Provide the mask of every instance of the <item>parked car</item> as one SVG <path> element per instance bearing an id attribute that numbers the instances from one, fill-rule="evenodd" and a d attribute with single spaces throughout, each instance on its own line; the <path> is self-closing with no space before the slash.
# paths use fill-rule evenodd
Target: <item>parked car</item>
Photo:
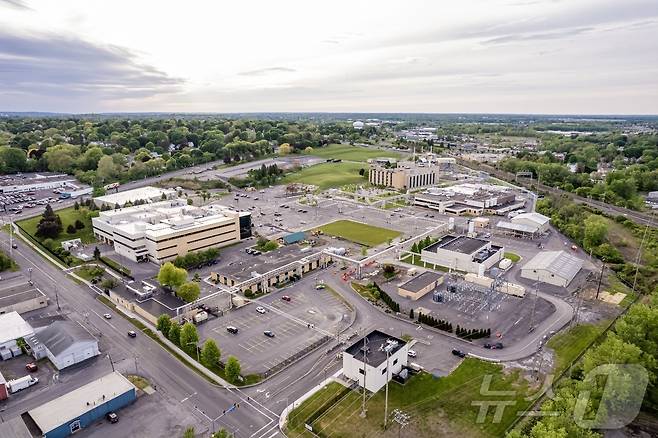
<path id="1" fill-rule="evenodd" d="M 32 362 L 31 362 L 27 364 L 26 365 L 26 370 L 30 372 L 35 372 L 38 370 L 38 366 L 36 363 Z"/>
<path id="2" fill-rule="evenodd" d="M 13 249 L 17 249 L 18 247 L 19 246 L 15 243 L 12 243 L 12 247 Z"/>
<path id="3" fill-rule="evenodd" d="M 462 351 L 457 349 L 453 349 L 452 352 L 452 354 L 461 358 L 462 358 L 466 357 L 466 353 Z"/>
<path id="4" fill-rule="evenodd" d="M 131 330 L 127 332 L 128 336 L 132 338 L 135 338 L 136 336 L 136 332 L 132 330 Z"/>
<path id="5" fill-rule="evenodd" d="M 229 333 L 234 334 L 238 334 L 239 330 L 239 329 L 233 326 L 227 326 L 226 328 Z"/>
<path id="6" fill-rule="evenodd" d="M 412 357 L 413 358 L 417 357 L 417 353 L 413 350 L 409 350 L 408 353 L 408 357 Z"/>
<path id="7" fill-rule="evenodd" d="M 112 315 L 108 313 L 105 313 L 103 316 L 104 318 L 109 320 L 110 319 L 112 318 Z"/>
<path id="8" fill-rule="evenodd" d="M 291 301 L 291 297 L 286 295 L 285 295 L 281 297 L 282 299 L 283 300 L 289 302 Z"/>
<path id="9" fill-rule="evenodd" d="M 263 332 L 265 336 L 272 338 L 275 337 L 274 333 L 272 331 L 268 330 L 267 330 Z"/>
<path id="10" fill-rule="evenodd" d="M 116 423 L 119 421 L 119 417 L 118 416 L 115 412 L 111 411 L 106 414 L 106 419 L 111 423 Z"/>
<path id="11" fill-rule="evenodd" d="M 265 314 L 266 312 L 265 308 L 264 308 L 260 306 L 259 305 L 256 309 L 257 312 L 261 314 Z"/>
<path id="12" fill-rule="evenodd" d="M 317 285 L 316 285 L 315 289 L 318 290 L 325 289 L 325 285 L 323 284 L 319 284 Z"/>

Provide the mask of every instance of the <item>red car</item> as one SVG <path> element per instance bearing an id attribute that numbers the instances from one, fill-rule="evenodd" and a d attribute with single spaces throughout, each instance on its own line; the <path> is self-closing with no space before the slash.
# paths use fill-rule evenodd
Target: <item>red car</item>
<path id="1" fill-rule="evenodd" d="M 31 363 L 26 364 L 26 369 L 30 372 L 36 372 L 38 369 L 38 367 L 36 363 L 31 362 Z"/>
<path id="2" fill-rule="evenodd" d="M 291 301 L 291 297 L 286 295 L 284 295 L 283 297 L 282 295 L 282 300 L 290 302 Z"/>

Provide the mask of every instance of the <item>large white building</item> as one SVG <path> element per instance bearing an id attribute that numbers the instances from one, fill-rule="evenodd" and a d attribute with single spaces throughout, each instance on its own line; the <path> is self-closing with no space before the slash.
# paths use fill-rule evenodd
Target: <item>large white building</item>
<path id="1" fill-rule="evenodd" d="M 167 200 L 120 209 L 104 211 L 97 217 L 92 219 L 93 230 L 96 239 L 114 246 L 115 251 L 133 261 L 147 260 L 160 264 L 187 253 L 217 247 L 227 246 L 251 235 L 251 216 L 249 212 L 239 212 L 223 206 L 215 205 L 201 207 L 189 206 L 183 199 Z"/>
<path id="2" fill-rule="evenodd" d="M 382 332 L 375 330 L 360 339 L 343 352 L 343 375 L 349 379 L 357 382 L 361 387 L 365 387 L 370 392 L 376 392 L 386 385 L 386 383 L 392 379 L 393 375 L 398 374 L 407 363 L 408 359 L 408 345 L 405 341 Z"/>
<path id="3" fill-rule="evenodd" d="M 30 335 L 34 333 L 34 331 L 30 324 L 23 319 L 15 310 L 8 313 L 0 315 L 0 354 L 4 357 L 4 352 L 15 348 L 17 344 L 16 340 Z M 13 357 L 10 354 L 9 357 Z"/>
<path id="4" fill-rule="evenodd" d="M 582 268 L 583 261 L 574 255 L 563 251 L 545 251 L 539 253 L 524 265 L 521 270 L 521 276 L 524 278 L 563 287 L 567 287 Z"/>
<path id="5" fill-rule="evenodd" d="M 414 205 L 425 207 L 435 210 L 442 214 L 462 215 L 466 214 L 473 215 L 492 214 L 503 215 L 513 210 L 522 208 L 526 202 L 522 199 L 517 199 L 515 194 L 508 187 L 486 184 L 465 183 L 443 188 L 428 188 L 423 193 L 419 193 L 414 196 Z"/>
<path id="6" fill-rule="evenodd" d="M 484 272 L 496 264 L 503 258 L 504 248 L 500 246 L 492 245 L 491 241 L 464 236 L 446 235 L 430 246 L 421 250 L 421 261 L 455 270 L 484 275 Z"/>
<path id="7" fill-rule="evenodd" d="M 100 354 L 97 340 L 82 327 L 78 323 L 70 321 L 55 321 L 49 326 L 39 331 L 35 335 L 25 338 L 26 343 L 30 346 L 33 355 L 37 360 L 47 356 L 59 371 L 61 370 Z"/>
<path id="8" fill-rule="evenodd" d="M 106 194 L 106 195 L 94 198 L 95 204 L 100 207 L 104 205 L 114 208 L 117 206 L 122 207 L 128 203 L 133 204 L 138 201 L 148 203 L 162 201 L 164 196 L 165 199 L 173 199 L 177 197 L 177 192 L 173 189 L 165 189 L 149 186 L 139 188 L 115 193 Z"/>

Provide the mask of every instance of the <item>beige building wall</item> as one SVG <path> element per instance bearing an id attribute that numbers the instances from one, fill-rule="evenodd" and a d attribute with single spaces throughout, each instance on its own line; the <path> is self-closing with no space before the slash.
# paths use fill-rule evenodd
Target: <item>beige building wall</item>
<path id="1" fill-rule="evenodd" d="M 422 297 L 443 283 L 444 278 L 440 277 L 438 280 L 430 284 L 417 292 L 410 291 L 405 289 L 401 287 L 398 287 L 398 295 L 405 298 L 409 298 L 415 301 Z"/>

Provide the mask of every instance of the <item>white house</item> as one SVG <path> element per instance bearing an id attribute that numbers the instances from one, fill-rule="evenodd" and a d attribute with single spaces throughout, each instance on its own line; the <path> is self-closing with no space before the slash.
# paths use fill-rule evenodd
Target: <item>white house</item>
<path id="1" fill-rule="evenodd" d="M 405 341 L 377 330 L 374 330 L 365 337 L 360 339 L 343 352 L 343 375 L 351 380 L 357 381 L 359 385 L 374 393 L 380 389 L 407 365 L 408 357 L 408 346 Z"/>

